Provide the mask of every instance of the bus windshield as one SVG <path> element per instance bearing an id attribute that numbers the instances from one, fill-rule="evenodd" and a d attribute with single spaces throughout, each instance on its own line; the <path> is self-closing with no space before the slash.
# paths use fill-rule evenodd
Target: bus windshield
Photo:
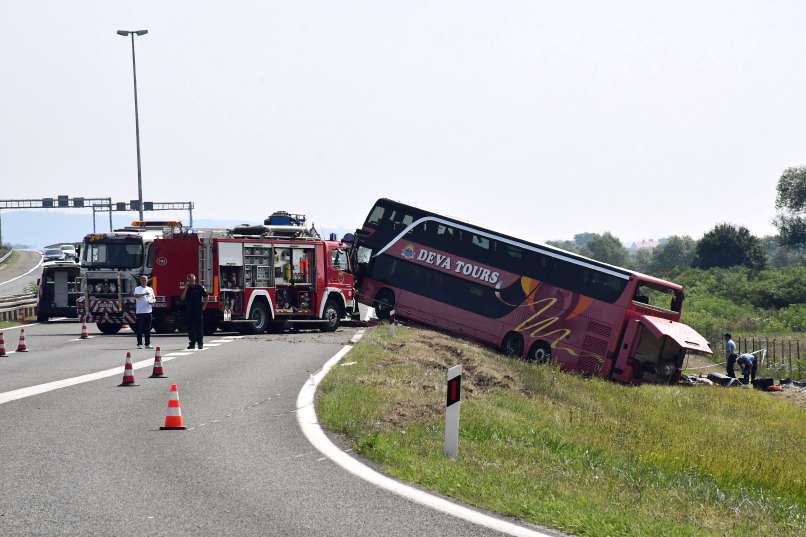
<path id="1" fill-rule="evenodd" d="M 633 298 L 633 302 L 639 305 L 647 305 L 654 308 L 680 313 L 683 299 L 682 291 L 653 283 L 643 281 L 639 281 Z"/>
<path id="2" fill-rule="evenodd" d="M 129 269 L 141 267 L 143 263 L 143 245 L 141 239 L 113 239 L 101 241 L 85 242 L 83 250 L 82 265 L 87 267 L 100 268 Z"/>

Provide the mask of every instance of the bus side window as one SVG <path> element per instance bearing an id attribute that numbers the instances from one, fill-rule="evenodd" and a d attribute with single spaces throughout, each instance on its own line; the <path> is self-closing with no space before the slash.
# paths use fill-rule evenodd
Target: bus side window
<path id="1" fill-rule="evenodd" d="M 474 234 L 471 234 L 471 241 L 473 245 L 484 250 L 490 250 L 490 241 L 488 238 Z"/>
<path id="2" fill-rule="evenodd" d="M 375 226 L 379 225 L 383 218 L 385 212 L 385 208 L 380 205 L 376 205 L 373 209 L 368 219 L 368 224 Z"/>

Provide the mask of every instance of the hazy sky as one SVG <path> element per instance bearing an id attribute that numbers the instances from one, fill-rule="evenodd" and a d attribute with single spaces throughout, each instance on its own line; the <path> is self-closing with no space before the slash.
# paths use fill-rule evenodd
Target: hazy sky
<path id="1" fill-rule="evenodd" d="M 209 2 L 200 1 L 54 2 L 0 0 L 0 199 L 60 194 L 137 198 L 130 42 L 115 30 L 147 28 L 150 34 L 136 40 L 145 200 L 196 202 L 195 217 L 258 221 L 277 208 L 305 212 L 319 225 L 350 228 L 360 225 L 376 197 L 388 197 L 427 207 L 532 240 L 567 238 L 578 232 L 609 230 L 626 240 L 682 234 L 697 236 L 721 220 L 747 225 L 756 234 L 773 233 L 775 183 L 785 167 L 806 164 L 806 3 L 794 1 L 556 2 L 523 1 Z"/>

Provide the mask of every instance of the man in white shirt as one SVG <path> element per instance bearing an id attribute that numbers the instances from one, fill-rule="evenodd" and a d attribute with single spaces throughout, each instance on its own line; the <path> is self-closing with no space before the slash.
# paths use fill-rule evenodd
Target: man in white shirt
<path id="1" fill-rule="evenodd" d="M 152 305 L 155 301 L 155 296 L 152 288 L 148 287 L 148 279 L 144 274 L 139 277 L 140 285 L 135 288 L 133 294 L 136 300 L 136 325 L 135 330 L 137 338 L 137 349 L 142 348 L 143 336 L 145 337 L 145 348 L 150 349 L 150 334 L 152 327 Z"/>

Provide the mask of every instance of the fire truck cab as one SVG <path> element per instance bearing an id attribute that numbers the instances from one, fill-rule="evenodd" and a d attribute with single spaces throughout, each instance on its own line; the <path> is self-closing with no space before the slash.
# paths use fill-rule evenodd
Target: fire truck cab
<path id="1" fill-rule="evenodd" d="M 204 307 L 204 331 L 209 334 L 221 327 L 230 327 L 246 333 L 260 333 L 267 330 L 307 324 L 316 326 L 325 331 L 335 330 L 344 316 L 351 313 L 355 308 L 354 284 L 348 260 L 348 246 L 335 240 L 324 240 L 312 229 L 304 229 L 304 216 L 275 213 L 261 226 L 241 226 L 225 231 L 203 230 L 155 240 L 152 285 L 155 291 L 154 325 L 157 332 L 170 332 L 183 324 L 181 295 L 187 275 L 194 273 L 208 292 Z M 289 221 L 277 215 L 297 217 Z"/>
<path id="2" fill-rule="evenodd" d="M 79 317 L 86 317 L 87 322 L 94 322 L 103 334 L 116 334 L 124 324 L 134 324 L 136 319 L 133 292 L 141 275 L 151 276 L 154 252 L 153 244 L 156 239 L 171 236 L 175 233 L 181 233 L 182 224 L 175 221 L 134 221 L 131 225 L 111 233 L 94 233 L 86 236 L 81 249 L 81 293 L 75 302 Z"/>

